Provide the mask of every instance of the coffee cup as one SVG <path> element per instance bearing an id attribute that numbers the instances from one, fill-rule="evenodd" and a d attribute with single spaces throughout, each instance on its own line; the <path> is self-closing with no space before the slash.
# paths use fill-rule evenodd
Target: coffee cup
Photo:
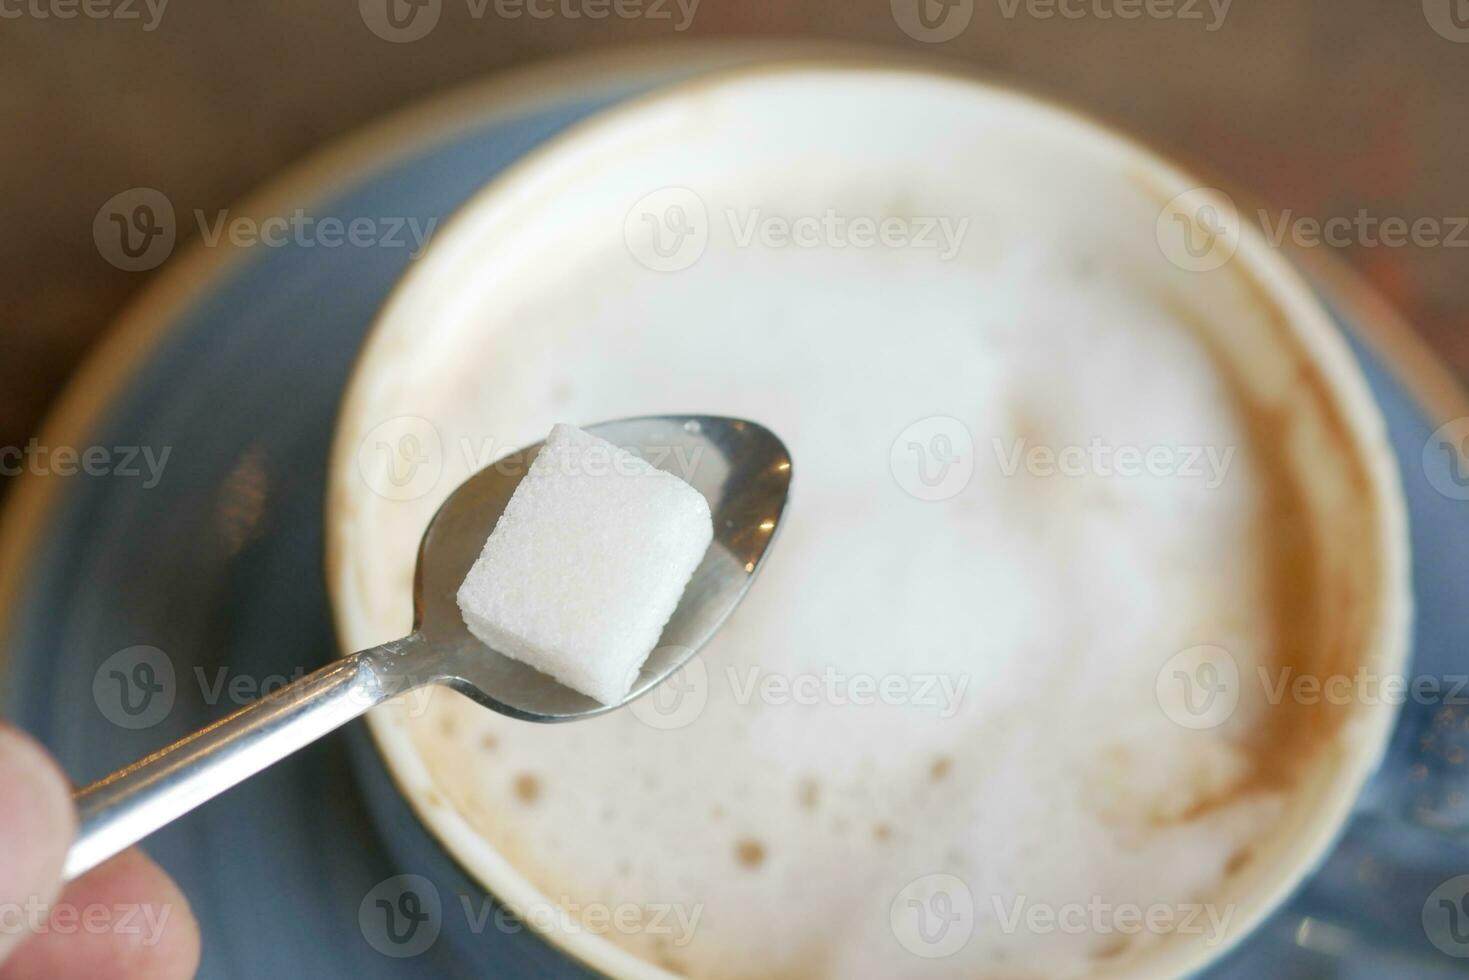
<path id="1" fill-rule="evenodd" d="M 575 959 L 612 976 L 1183 975 L 1210 964 L 1260 923 L 1323 857 L 1384 750 L 1394 702 L 1372 692 L 1404 671 L 1410 615 L 1404 506 L 1382 420 L 1345 342 L 1303 280 L 1221 193 L 1118 134 L 1049 102 L 941 69 L 856 60 L 775 63 L 689 81 L 609 110 L 532 151 L 463 207 L 395 290 L 368 341 L 344 401 L 334 446 L 327 527 L 331 597 L 344 650 L 363 648 L 408 631 L 416 542 L 438 503 L 469 474 L 542 435 L 550 424 L 679 411 L 744 416 L 771 426 L 791 448 L 797 473 L 788 524 L 767 572 L 714 644 L 658 691 L 606 718 L 543 728 L 492 714 L 449 692 L 406 697 L 369 717 L 387 768 L 426 826 L 483 886 Z"/>

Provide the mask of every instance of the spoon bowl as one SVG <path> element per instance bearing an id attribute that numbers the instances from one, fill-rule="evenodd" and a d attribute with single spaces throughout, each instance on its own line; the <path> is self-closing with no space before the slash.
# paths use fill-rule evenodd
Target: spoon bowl
<path id="1" fill-rule="evenodd" d="M 415 580 L 415 642 L 409 665 L 414 671 L 430 668 L 430 682 L 446 684 L 489 708 L 529 721 L 560 722 L 607 712 L 642 695 L 680 667 L 709 640 L 745 595 L 780 527 L 791 479 L 791 460 L 784 444 L 765 427 L 745 420 L 710 416 L 654 416 L 606 422 L 585 429 L 689 483 L 708 500 L 713 523 L 713 540 L 626 699 L 615 705 L 605 705 L 562 685 L 532 667 L 491 650 L 468 631 L 456 602 L 456 593 L 541 444 L 526 447 L 489 466 L 461 485 L 435 514 L 421 542 Z"/>
<path id="2" fill-rule="evenodd" d="M 624 419 L 586 427 L 588 431 L 685 480 L 707 498 L 713 521 L 713 540 L 625 700 L 608 706 L 565 687 L 548 675 L 493 651 L 467 631 L 455 595 L 541 445 L 528 446 L 481 470 L 456 489 L 431 520 L 420 545 L 414 591 L 414 631 L 409 636 L 362 651 L 328 665 L 74 794 L 80 826 L 63 870 L 68 881 L 230 787 L 396 695 L 427 685 L 447 685 L 489 708 L 531 722 L 562 722 L 601 714 L 642 695 L 680 667 L 708 641 L 743 598 L 758 573 L 781 524 L 793 472 L 788 450 L 774 434 L 754 422 L 726 417 L 678 415 Z"/>

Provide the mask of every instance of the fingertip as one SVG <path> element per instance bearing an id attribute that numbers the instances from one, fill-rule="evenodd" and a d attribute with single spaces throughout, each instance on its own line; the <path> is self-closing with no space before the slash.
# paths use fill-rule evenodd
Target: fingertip
<path id="1" fill-rule="evenodd" d="M 10 727 L 0 725 L 0 834 L 0 846 L 4 851 L 4 860 L 0 862 L 0 901 L 26 906 L 40 906 L 52 900 L 60 890 L 63 863 L 75 833 L 76 819 L 69 782 L 45 750 L 30 737 Z M 0 936 L 0 958 L 25 934 L 6 929 Z"/>
<path id="2" fill-rule="evenodd" d="M 44 931 L 29 938 L 0 969 L 2 980 L 65 980 L 73 977 L 83 980 L 104 976 L 112 980 L 186 980 L 196 975 L 201 953 L 199 929 L 188 901 L 169 876 L 141 851 L 133 848 L 108 861 L 67 886 Z"/>
<path id="3" fill-rule="evenodd" d="M 193 977 L 198 968 L 201 952 L 201 941 L 197 922 L 187 898 L 170 876 L 140 849 L 132 848 L 109 861 L 79 881 L 81 897 L 90 902 L 140 906 L 139 931 L 124 935 L 128 968 L 117 975 L 122 980 L 173 980 Z"/>

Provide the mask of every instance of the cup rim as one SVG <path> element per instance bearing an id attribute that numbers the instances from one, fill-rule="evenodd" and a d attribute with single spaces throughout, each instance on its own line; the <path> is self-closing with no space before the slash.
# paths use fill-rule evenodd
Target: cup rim
<path id="1" fill-rule="evenodd" d="M 454 212 L 416 265 L 394 285 L 363 341 L 342 400 L 329 455 L 326 536 L 327 580 L 338 637 L 344 637 L 347 612 L 341 599 L 346 571 L 338 520 L 359 439 L 351 424 L 365 395 L 361 381 L 374 369 L 388 324 L 410 310 L 415 287 L 507 192 L 520 178 L 661 106 L 703 88 L 727 89 L 770 76 L 808 72 L 904 75 L 966 83 L 986 97 L 1011 99 L 1042 120 L 1123 151 L 1160 188 L 1174 188 L 1157 202 L 1161 206 L 1176 193 L 1205 186 L 1169 156 L 1113 124 L 1021 85 L 958 63 L 897 53 L 823 54 L 812 56 L 786 56 L 700 73 L 619 102 L 549 137 L 497 174 Z M 1247 263 L 1249 277 L 1288 323 L 1287 335 L 1317 367 L 1352 436 L 1350 448 L 1373 490 L 1380 601 L 1375 627 L 1363 643 L 1363 661 L 1385 673 L 1400 672 L 1408 661 L 1412 606 L 1406 504 L 1379 408 L 1338 328 L 1300 272 L 1252 226 L 1246 224 L 1234 260 Z M 1217 960 L 1255 930 L 1317 868 L 1341 834 L 1366 782 L 1382 761 L 1397 714 L 1396 706 L 1380 705 L 1354 718 L 1354 753 L 1333 776 L 1289 866 L 1256 885 L 1228 927 L 1224 940 L 1206 948 L 1183 944 L 1155 949 L 1126 971 L 1131 978 L 1182 976 Z M 503 855 L 478 835 L 452 807 L 430 807 L 422 797 L 432 781 L 416 749 L 377 713 L 366 719 L 391 780 L 424 825 L 473 879 L 518 914 L 547 898 Z M 600 936 L 535 929 L 542 940 L 591 969 L 617 977 L 676 977 Z"/>

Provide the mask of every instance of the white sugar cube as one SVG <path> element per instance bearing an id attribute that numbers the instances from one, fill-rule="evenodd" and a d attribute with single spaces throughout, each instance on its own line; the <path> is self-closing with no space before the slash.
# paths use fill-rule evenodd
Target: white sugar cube
<path id="1" fill-rule="evenodd" d="M 642 459 L 571 425 L 556 424 L 510 500 L 456 596 L 468 630 L 491 648 L 607 705 L 624 699 L 712 539 L 712 519 L 704 496 L 674 475 L 659 470 Z"/>

